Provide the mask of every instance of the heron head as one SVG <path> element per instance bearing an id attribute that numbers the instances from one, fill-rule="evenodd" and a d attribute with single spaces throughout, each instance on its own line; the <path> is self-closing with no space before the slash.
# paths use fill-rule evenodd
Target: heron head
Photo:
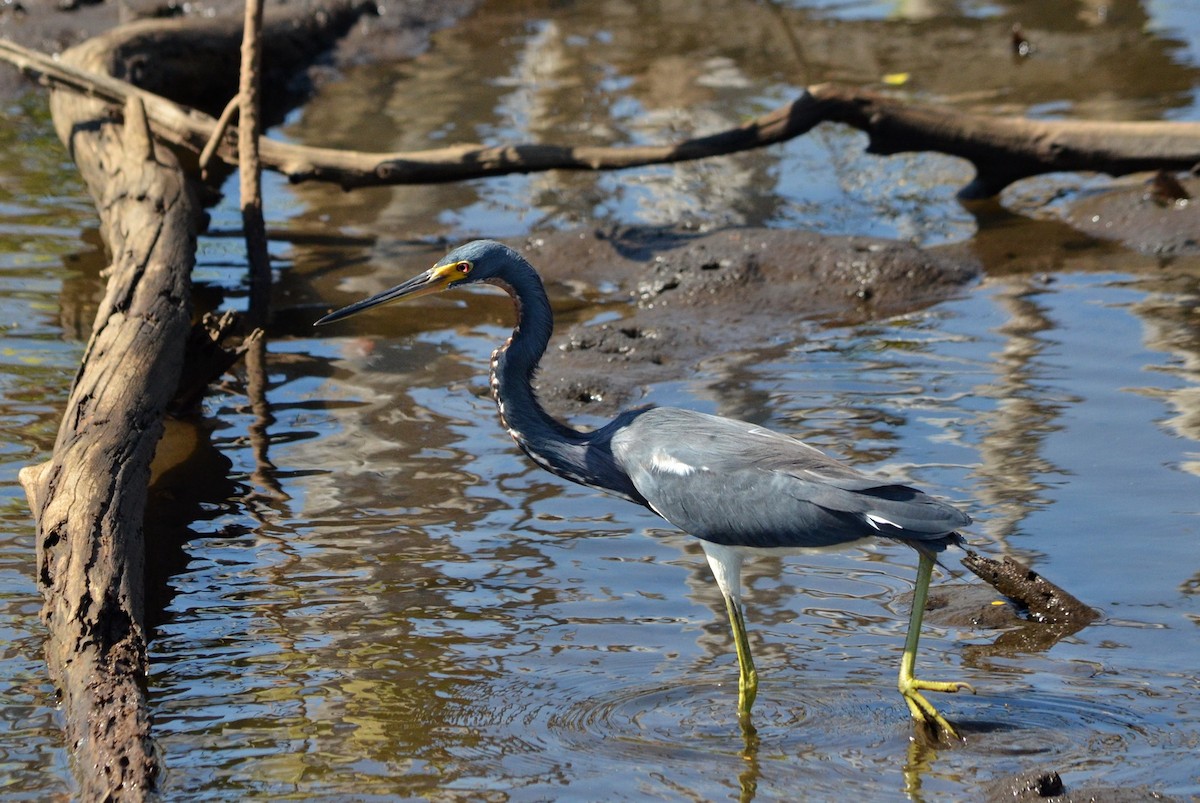
<path id="1" fill-rule="evenodd" d="M 450 252 L 428 270 L 390 289 L 331 313 L 318 320 L 314 325 L 321 325 L 353 315 L 370 308 L 395 301 L 428 295 L 466 284 L 501 280 L 505 269 L 523 261 L 517 252 L 498 242 L 486 240 L 478 240 L 466 244 Z"/>

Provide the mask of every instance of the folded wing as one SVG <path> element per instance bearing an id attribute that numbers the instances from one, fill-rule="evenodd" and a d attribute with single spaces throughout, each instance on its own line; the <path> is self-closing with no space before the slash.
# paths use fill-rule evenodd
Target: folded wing
<path id="1" fill-rule="evenodd" d="M 767 548 L 821 548 L 877 535 L 907 542 L 924 551 L 937 551 L 959 540 L 956 531 L 970 523 L 968 515 L 911 487 L 882 481 L 856 470 L 795 439 L 748 423 L 675 408 L 650 408 L 625 421 L 611 439 L 612 456 L 655 512 L 685 531 L 714 543 Z"/>

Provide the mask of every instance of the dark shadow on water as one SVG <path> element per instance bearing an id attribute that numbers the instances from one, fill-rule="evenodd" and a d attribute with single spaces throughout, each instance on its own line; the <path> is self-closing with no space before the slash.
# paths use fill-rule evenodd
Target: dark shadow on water
<path id="1" fill-rule="evenodd" d="M 228 477 L 232 463 L 212 442 L 210 428 L 203 419 L 169 419 L 154 460 L 148 502 L 143 527 L 145 535 L 145 622 L 149 637 L 170 618 L 168 612 L 176 592 L 171 580 L 187 570 L 190 557 L 186 549 L 187 544 L 202 535 L 193 527 L 199 522 L 210 521 L 230 512 L 230 500 L 237 498 L 239 485 Z M 227 529 L 222 533 L 229 538 L 245 534 L 246 528 L 239 527 L 234 530 Z"/>

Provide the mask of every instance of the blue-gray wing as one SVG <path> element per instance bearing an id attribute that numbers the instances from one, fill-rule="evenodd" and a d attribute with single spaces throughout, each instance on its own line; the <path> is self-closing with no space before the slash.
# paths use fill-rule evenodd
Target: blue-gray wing
<path id="1" fill-rule="evenodd" d="M 611 438 L 612 457 L 654 511 L 678 527 L 705 540 L 728 545 L 813 548 L 831 546 L 875 535 L 905 541 L 923 550 L 936 551 L 960 540 L 956 531 L 972 521 L 966 514 L 913 488 L 870 477 L 793 438 L 748 423 L 680 409 L 650 407 L 620 420 Z"/>

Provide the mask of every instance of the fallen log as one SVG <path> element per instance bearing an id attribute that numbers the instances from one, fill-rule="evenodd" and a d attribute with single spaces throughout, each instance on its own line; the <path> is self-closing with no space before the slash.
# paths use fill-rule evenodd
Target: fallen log
<path id="1" fill-rule="evenodd" d="M 161 762 L 151 736 L 144 691 L 147 667 L 143 603 L 144 550 L 141 530 L 151 461 L 163 428 L 162 415 L 178 384 L 190 322 L 190 278 L 201 209 L 173 155 L 154 144 L 133 100 L 121 125 L 99 103 L 73 94 L 56 93 L 51 100 L 58 128 L 102 212 L 100 229 L 113 255 L 109 280 L 49 463 L 22 470 L 20 477 L 37 520 L 38 581 L 45 599 L 42 616 L 49 630 L 46 652 L 51 677 L 61 695 L 67 741 L 72 748 L 84 799 L 144 799 L 153 791 Z M 86 44 L 64 56 L 77 64 L 94 65 L 99 54 Z"/>
<path id="2" fill-rule="evenodd" d="M 50 674 L 61 697 L 65 732 L 84 800 L 144 800 L 154 795 L 163 764 L 152 735 L 146 700 L 147 659 L 144 620 L 144 520 L 151 461 L 164 428 L 163 415 L 179 387 L 192 325 L 190 276 L 203 212 L 195 186 L 171 150 L 154 141 L 141 95 L 130 94 L 122 107 L 71 91 L 53 91 L 50 104 L 56 130 L 77 165 L 100 214 L 100 231 L 112 256 L 108 280 L 49 462 L 22 470 L 20 478 L 37 522 L 37 579 L 45 600 L 42 615 L 49 631 L 45 652 Z M 158 49 L 177 55 L 183 48 L 159 36 L 179 34 L 179 21 L 137 24 L 96 37 L 63 54 L 61 64 L 92 75 L 152 60 Z M 326 46 L 357 11 L 347 3 L 313 14 L 313 24 L 299 25 L 289 17 L 276 18 L 267 36 L 276 55 L 275 69 L 295 69 Z M 203 22 L 182 30 L 234 55 L 240 46 L 241 24 Z M 214 367 L 228 364 L 210 348 L 200 360 Z M 196 62 L 166 61 L 195 76 Z M 171 75 L 156 69 L 154 78 L 170 83 Z M 186 392 L 193 401 L 198 392 L 193 380 Z M 202 74 L 222 83 L 206 66 Z"/>

